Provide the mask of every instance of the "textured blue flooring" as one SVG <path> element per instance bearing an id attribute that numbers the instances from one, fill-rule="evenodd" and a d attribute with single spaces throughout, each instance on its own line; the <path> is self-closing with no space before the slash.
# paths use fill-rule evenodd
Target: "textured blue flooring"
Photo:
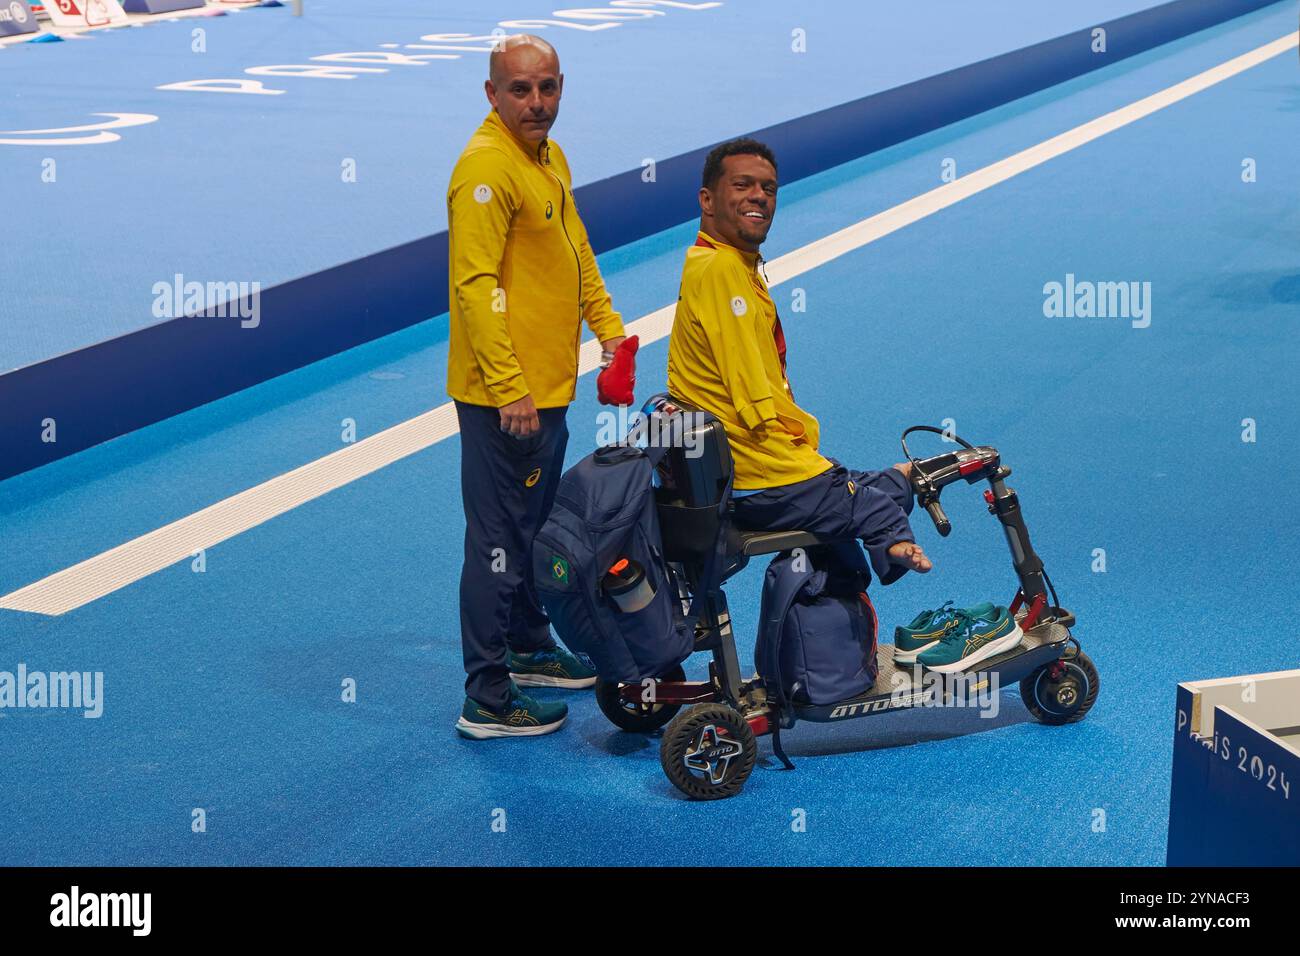
<path id="1" fill-rule="evenodd" d="M 152 287 L 178 273 L 190 281 L 260 281 L 262 289 L 444 230 L 445 186 L 455 159 L 488 108 L 482 91 L 487 53 L 436 50 L 441 36 L 483 37 L 495 29 L 544 34 L 560 51 L 568 85 L 555 136 L 573 158 L 575 185 L 592 182 L 716 142 L 1156 6 L 1156 0 L 1099 0 L 1061 6 L 1029 0 L 919 0 L 892 7 L 884 19 L 866 4 L 748 0 L 623 10 L 623 20 L 555 19 L 552 5 L 530 0 L 386 0 L 382 3 L 312 0 L 300 19 L 284 8 L 249 10 L 218 19 L 162 21 L 140 28 L 93 32 L 75 42 L 7 47 L 0 56 L 0 130 L 44 130 L 101 122 L 96 113 L 140 113 L 158 121 L 120 130 L 119 142 L 82 146 L 0 146 L 0 179 L 4 184 L 0 245 L 34 252 L 7 273 L 0 303 L 0 371 L 10 370 L 154 324 Z M 159 90 L 165 84 L 216 79 L 259 81 L 276 96 Z M 251 75 L 246 69 L 295 64 L 372 69 L 348 79 Z M 414 64 L 318 61 L 314 57 L 371 52 L 455 57 Z M 718 70 L 718 38 L 745 54 L 744 69 Z M 668 123 L 645 105 L 687 103 Z M 805 31 L 805 53 L 792 52 L 794 29 Z M 45 181 L 45 159 L 56 159 L 56 181 Z M 355 182 L 343 178 L 345 160 L 353 163 Z"/>
<path id="2" fill-rule="evenodd" d="M 963 436 L 1002 447 L 1040 552 L 1103 675 L 1102 700 L 1083 724 L 1057 729 L 1031 723 L 1012 688 L 995 720 L 970 712 L 908 712 L 835 727 L 800 725 L 786 742 L 800 769 L 784 774 L 767 760 L 737 799 L 707 806 L 681 800 L 659 771 L 657 742 L 614 731 L 587 695 L 570 695 L 571 724 L 546 740 L 466 743 L 450 730 L 462 698 L 455 597 L 462 526 L 457 507 L 458 439 L 449 440 L 209 550 L 203 575 L 183 563 L 58 619 L 0 612 L 2 668 L 104 670 L 106 711 L 98 721 L 63 712 L 0 711 L 5 798 L 0 807 L 0 863 L 571 863 L 1156 864 L 1163 863 L 1174 684 L 1180 680 L 1296 667 L 1300 643 L 1260 623 L 1289 619 L 1300 526 L 1292 505 L 1298 478 L 1289 442 L 1300 417 L 1292 397 L 1300 282 L 1293 254 L 1300 229 L 1293 165 L 1294 61 L 1284 56 L 779 287 L 797 396 L 822 419 L 825 450 L 859 466 L 892 463 L 903 426 L 953 417 Z M 356 417 L 362 437 L 443 401 L 444 349 L 433 321 L 0 485 L 2 593 L 337 448 L 340 419 Z M 776 255 L 938 184 L 945 157 L 964 173 L 1295 29 L 1291 10 L 1252 16 L 1078 82 L 784 189 L 769 255 Z M 973 489 L 954 488 L 947 501 L 956 531 L 944 541 L 917 522 L 937 569 L 874 594 L 886 626 L 940 600 L 1006 599 L 1013 585 L 1003 540 Z M 689 225 L 602 258 L 616 303 L 631 318 L 671 301 Z M 1153 283 L 1152 327 L 1133 330 L 1125 320 L 1043 318 L 1042 285 L 1065 277 Z M 749 657 L 761 563 L 728 587 L 745 660 Z M 571 462 L 591 448 L 597 408 L 588 377 L 570 414 Z M 666 341 L 642 350 L 640 391 L 661 388 Z M 207 809 L 208 833 L 190 833 L 192 808 Z M 340 702 L 340 681 L 357 680 L 358 703 Z M 1242 158 L 1256 160 L 1259 182 L 1240 182 Z M 1257 443 L 1239 440 L 1244 417 L 1258 421 Z M 1107 573 L 1090 572 L 1093 548 L 1107 550 Z M 790 831 L 792 809 L 808 811 L 807 833 Z M 792 288 L 805 289 L 808 312 L 790 312 Z M 506 810 L 506 832 L 490 829 L 496 808 Z"/>

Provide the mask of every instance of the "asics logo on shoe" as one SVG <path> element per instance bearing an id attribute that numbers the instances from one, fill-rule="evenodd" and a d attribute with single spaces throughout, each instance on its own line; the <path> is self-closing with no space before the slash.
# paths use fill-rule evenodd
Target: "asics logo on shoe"
<path id="1" fill-rule="evenodd" d="M 965 649 L 962 656 L 967 656 L 990 641 L 1000 636 L 999 632 L 1000 628 L 993 628 L 985 632 L 974 634 L 968 638 L 965 645 Z"/>
<path id="2" fill-rule="evenodd" d="M 517 709 L 507 716 L 499 715 L 479 708 L 477 712 L 485 718 L 502 722 L 512 726 L 538 725 L 539 721 L 523 709 Z"/>

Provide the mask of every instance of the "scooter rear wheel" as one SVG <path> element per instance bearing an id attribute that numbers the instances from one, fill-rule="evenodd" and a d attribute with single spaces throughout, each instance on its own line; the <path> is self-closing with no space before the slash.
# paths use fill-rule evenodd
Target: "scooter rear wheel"
<path id="1" fill-rule="evenodd" d="M 620 684 L 598 680 L 594 688 L 597 705 L 608 719 L 622 730 L 634 733 L 651 733 L 667 724 L 681 709 L 681 704 L 633 703 L 623 700 L 620 694 Z M 683 668 L 678 664 L 655 681 L 681 682 L 686 680 Z"/>
<path id="2" fill-rule="evenodd" d="M 726 798 L 739 793 L 753 768 L 756 756 L 756 742 L 750 726 L 738 712 L 725 704 L 705 703 L 696 705 L 677 715 L 664 733 L 661 743 L 661 764 L 668 779 L 680 790 L 692 799 L 709 800 Z"/>
<path id="3" fill-rule="evenodd" d="M 1095 702 L 1099 691 L 1100 681 L 1096 666 L 1084 652 L 1079 651 L 1039 668 L 1020 680 L 1021 699 L 1033 717 L 1044 724 L 1059 725 L 1076 722 L 1084 718 Z"/>

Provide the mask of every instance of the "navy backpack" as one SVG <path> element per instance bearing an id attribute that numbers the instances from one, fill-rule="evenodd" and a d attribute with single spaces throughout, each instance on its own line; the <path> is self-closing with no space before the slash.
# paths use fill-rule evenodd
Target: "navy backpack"
<path id="1" fill-rule="evenodd" d="M 614 445 L 601 448 L 562 475 L 551 512 L 533 541 L 532 557 L 536 591 L 556 633 L 571 651 L 588 654 L 601 678 L 608 683 L 633 683 L 662 675 L 687 658 L 694 650 L 694 624 L 697 608 L 684 609 L 677 582 L 665 560 L 654 493 L 654 469 L 668 449 Z M 625 561 L 644 570 L 644 582 L 655 592 L 646 604 L 631 612 L 623 611 L 601 579 Z"/>
<path id="2" fill-rule="evenodd" d="M 782 699 L 817 705 L 834 704 L 871 690 L 878 674 L 877 649 L 878 621 L 866 591 L 870 578 L 869 564 L 855 540 L 784 552 L 775 557 L 765 572 L 755 664 L 767 687 Z"/>

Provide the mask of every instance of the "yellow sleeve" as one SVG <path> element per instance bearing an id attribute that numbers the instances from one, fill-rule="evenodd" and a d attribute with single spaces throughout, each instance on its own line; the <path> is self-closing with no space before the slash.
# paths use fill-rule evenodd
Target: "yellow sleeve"
<path id="1" fill-rule="evenodd" d="M 699 285 L 691 291 L 689 304 L 704 330 L 722 379 L 730 394 L 731 401 L 746 428 L 756 430 L 777 419 L 777 412 L 761 354 L 759 335 L 767 333 L 759 327 L 760 310 L 749 278 L 740 267 L 734 267 L 721 257 L 716 257 L 702 273 Z"/>
<path id="2" fill-rule="evenodd" d="M 587 325 L 598 340 L 603 341 L 626 335 L 620 313 L 613 309 L 612 300 L 604 284 L 584 226 L 576 215 L 580 240 L 577 245 L 582 279 L 582 315 Z"/>
<path id="3" fill-rule="evenodd" d="M 552 151 L 563 176 L 567 193 L 573 209 L 573 237 L 581 271 L 581 314 L 588 327 L 600 342 L 626 334 L 621 316 L 612 306 L 612 300 L 603 282 L 589 238 L 574 201 L 571 186 L 571 173 L 565 156 L 556 143 L 552 145 Z"/>
<path id="4" fill-rule="evenodd" d="M 504 255 L 510 223 L 520 204 L 520 192 L 508 169 L 508 158 L 494 149 L 480 149 L 466 155 L 457 163 L 448 192 L 451 291 L 463 317 L 470 347 L 483 376 L 484 385 L 497 408 L 526 396 L 529 391 L 509 334 L 507 309 L 498 275 Z"/>

